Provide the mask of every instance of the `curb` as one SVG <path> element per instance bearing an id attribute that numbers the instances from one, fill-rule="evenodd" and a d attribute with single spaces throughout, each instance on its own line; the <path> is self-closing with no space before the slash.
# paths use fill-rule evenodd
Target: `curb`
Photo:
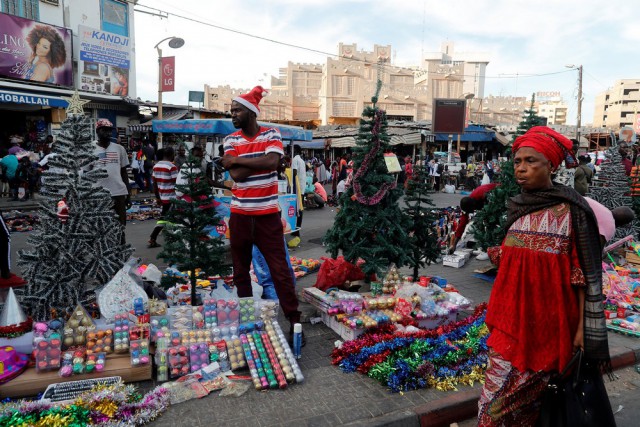
<path id="1" fill-rule="evenodd" d="M 421 427 L 448 427 L 451 423 L 458 422 L 476 417 L 478 410 L 477 404 L 481 393 L 481 388 L 454 393 L 446 397 L 423 404 L 413 408 L 413 409 Z M 613 370 L 616 370 L 624 368 L 634 364 L 638 361 L 634 350 L 622 347 L 611 347 L 610 351 Z"/>

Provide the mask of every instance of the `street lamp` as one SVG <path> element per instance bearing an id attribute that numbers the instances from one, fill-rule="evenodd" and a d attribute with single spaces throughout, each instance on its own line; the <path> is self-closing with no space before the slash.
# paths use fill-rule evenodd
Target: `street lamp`
<path id="1" fill-rule="evenodd" d="M 578 70 L 578 92 L 577 115 L 576 138 L 580 145 L 580 135 L 581 119 L 582 95 L 582 86 L 583 66 L 581 65 L 577 66 L 572 64 L 567 64 L 565 67 Z"/>
<path id="2" fill-rule="evenodd" d="M 162 103 L 162 51 L 159 45 L 169 39 L 168 46 L 174 49 L 177 49 L 183 46 L 185 42 L 183 38 L 172 36 L 163 39 L 157 43 L 154 47 L 158 53 L 158 99 L 157 116 L 158 120 L 162 120 L 163 116 Z M 162 133 L 158 131 L 157 140 L 157 145 L 158 149 L 162 147 Z"/>

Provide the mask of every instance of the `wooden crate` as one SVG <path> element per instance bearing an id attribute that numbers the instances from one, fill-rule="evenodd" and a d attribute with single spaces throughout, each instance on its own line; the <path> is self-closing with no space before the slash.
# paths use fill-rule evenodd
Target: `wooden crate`
<path id="1" fill-rule="evenodd" d="M 135 367 L 131 367 L 130 356 L 127 352 L 122 354 L 112 354 L 108 355 L 105 368 L 102 372 L 95 372 L 88 374 L 77 375 L 67 378 L 61 378 L 58 374 L 58 370 L 38 373 L 34 367 L 30 367 L 18 377 L 0 386 L 0 397 L 4 398 L 8 397 L 12 398 L 34 396 L 43 391 L 51 384 L 68 381 L 116 376 L 120 376 L 124 382 L 137 382 L 152 379 L 152 368 L 151 364 Z"/>

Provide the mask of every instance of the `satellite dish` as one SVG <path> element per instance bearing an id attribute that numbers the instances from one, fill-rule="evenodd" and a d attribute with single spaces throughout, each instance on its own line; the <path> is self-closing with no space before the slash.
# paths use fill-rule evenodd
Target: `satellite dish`
<path id="1" fill-rule="evenodd" d="M 176 49 L 182 47 L 185 43 L 184 39 L 176 37 L 174 38 L 172 38 L 168 43 L 168 45 L 172 48 Z"/>

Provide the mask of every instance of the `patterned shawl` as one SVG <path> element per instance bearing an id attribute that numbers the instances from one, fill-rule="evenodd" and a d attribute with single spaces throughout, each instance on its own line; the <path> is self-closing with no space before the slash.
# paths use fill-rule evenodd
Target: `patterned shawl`
<path id="1" fill-rule="evenodd" d="M 509 199 L 506 230 L 520 217 L 562 203 L 569 203 L 572 221 L 572 229 L 575 239 L 580 264 L 586 281 L 584 315 L 584 352 L 585 358 L 595 361 L 604 373 L 611 374 L 611 363 L 610 359 L 602 290 L 602 251 L 596 218 L 587 201 L 573 189 L 556 183 L 552 188 L 519 194 Z"/>

